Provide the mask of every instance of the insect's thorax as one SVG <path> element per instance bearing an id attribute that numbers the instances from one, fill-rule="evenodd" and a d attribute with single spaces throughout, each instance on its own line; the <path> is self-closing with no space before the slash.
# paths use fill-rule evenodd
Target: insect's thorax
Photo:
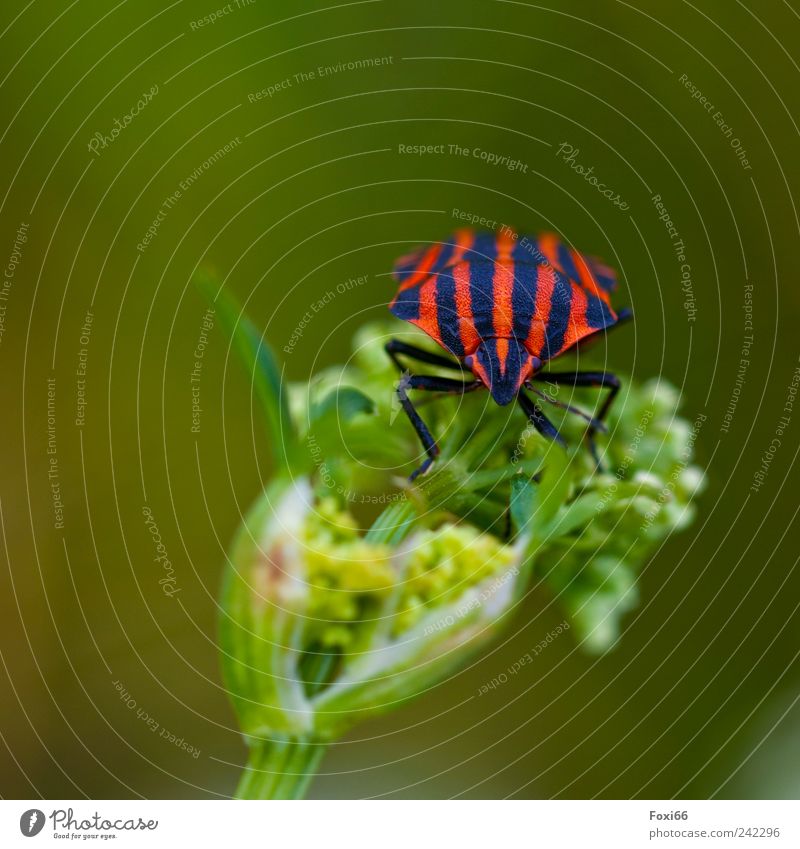
<path id="1" fill-rule="evenodd" d="M 531 354 L 524 341 L 514 336 L 490 336 L 480 339 L 474 351 L 463 358 L 464 363 L 480 381 L 486 385 L 495 401 L 502 406 L 508 404 L 516 397 L 525 381 L 529 379 L 542 365 L 541 360 Z"/>

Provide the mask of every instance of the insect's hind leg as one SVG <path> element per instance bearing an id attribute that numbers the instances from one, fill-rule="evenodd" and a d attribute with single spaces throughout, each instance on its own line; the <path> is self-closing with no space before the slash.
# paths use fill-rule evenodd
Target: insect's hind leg
<path id="1" fill-rule="evenodd" d="M 612 373 L 602 372 L 550 372 L 534 375 L 534 380 L 576 387 L 586 387 L 607 388 L 609 391 L 596 417 L 598 422 L 603 422 L 613 402 L 621 387 L 621 383 L 618 377 Z M 587 439 L 592 456 L 599 469 L 601 466 L 594 438 L 597 429 L 590 424 L 587 434 Z"/>
<path id="2" fill-rule="evenodd" d="M 399 401 L 421 441 L 423 448 L 428 456 L 421 466 L 412 473 L 409 479 L 413 481 L 420 475 L 426 473 L 441 451 L 428 427 L 422 419 L 408 396 L 408 390 L 417 389 L 450 394 L 462 394 L 476 390 L 482 386 L 481 382 L 475 381 L 468 383 L 462 381 L 432 376 L 404 374 L 398 384 L 396 392 Z"/>

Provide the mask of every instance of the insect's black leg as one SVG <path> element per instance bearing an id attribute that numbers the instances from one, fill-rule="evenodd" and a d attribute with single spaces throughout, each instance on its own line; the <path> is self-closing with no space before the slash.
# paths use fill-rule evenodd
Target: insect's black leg
<path id="1" fill-rule="evenodd" d="M 527 385 L 526 388 L 533 392 L 545 402 L 574 414 L 582 418 L 596 431 L 606 431 L 605 425 L 598 419 L 592 417 L 569 404 L 560 402 L 541 391 L 531 385 Z"/>
<path id="2" fill-rule="evenodd" d="M 432 376 L 403 374 L 397 386 L 397 396 L 412 425 L 417 433 L 428 457 L 419 468 L 414 471 L 410 477 L 411 482 L 428 470 L 439 454 L 440 450 L 428 428 L 416 410 L 408 396 L 408 390 L 417 389 L 452 394 L 463 394 L 481 388 L 483 384 L 477 381 L 467 383 L 463 381 Z"/>
<path id="3" fill-rule="evenodd" d="M 606 388 L 610 390 L 596 418 L 602 422 L 621 387 L 620 380 L 614 374 L 605 372 L 542 372 L 534 375 L 533 380 L 550 382 L 556 384 L 568 385 L 576 387 L 589 387 Z"/>
<path id="4" fill-rule="evenodd" d="M 469 371 L 462 364 L 447 357 L 433 353 L 413 345 L 392 338 L 385 346 L 386 352 L 401 372 L 406 370 L 398 358 L 398 355 L 404 355 L 412 359 L 429 364 L 462 372 Z"/>
<path id="5" fill-rule="evenodd" d="M 550 372 L 534 375 L 534 380 L 576 387 L 588 387 L 607 388 L 609 391 L 596 418 L 599 422 L 603 421 L 621 387 L 620 380 L 614 374 L 603 372 Z M 588 439 L 591 454 L 600 468 L 599 458 L 593 436 L 597 428 L 590 424 Z"/>
<path id="6" fill-rule="evenodd" d="M 530 421 L 538 432 L 547 438 L 552 440 L 564 447 L 567 446 L 556 428 L 544 414 L 537 404 L 525 395 L 524 393 L 520 392 L 518 398 L 520 405 Z"/>

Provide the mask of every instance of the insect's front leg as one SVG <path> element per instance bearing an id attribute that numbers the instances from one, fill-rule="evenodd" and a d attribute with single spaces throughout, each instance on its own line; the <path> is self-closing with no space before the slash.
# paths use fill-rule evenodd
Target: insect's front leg
<path id="1" fill-rule="evenodd" d="M 538 405 L 521 391 L 518 396 L 518 401 L 529 421 L 539 433 L 546 438 L 556 442 L 564 448 L 566 444 L 556 428 L 551 421 L 547 418 Z"/>
<path id="2" fill-rule="evenodd" d="M 420 439 L 427 458 L 410 476 L 411 481 L 415 480 L 419 475 L 427 472 L 439 454 L 440 450 L 431 432 L 416 410 L 408 395 L 408 390 L 417 389 L 452 394 L 462 394 L 476 390 L 483 385 L 478 381 L 468 382 L 431 376 L 405 374 L 401 377 L 396 390 L 398 399 Z"/>
<path id="3" fill-rule="evenodd" d="M 534 380 L 578 387 L 587 387 L 606 388 L 610 390 L 596 418 L 602 423 L 621 387 L 621 383 L 618 377 L 612 373 L 600 372 L 548 372 L 535 375 Z"/>
<path id="4" fill-rule="evenodd" d="M 536 374 L 534 380 L 576 387 L 586 387 L 607 388 L 609 391 L 596 417 L 597 421 L 602 423 L 621 387 L 621 383 L 618 377 L 612 373 L 600 372 L 550 372 Z M 590 451 L 599 468 L 600 463 L 594 438 L 597 428 L 590 424 L 587 434 Z"/>

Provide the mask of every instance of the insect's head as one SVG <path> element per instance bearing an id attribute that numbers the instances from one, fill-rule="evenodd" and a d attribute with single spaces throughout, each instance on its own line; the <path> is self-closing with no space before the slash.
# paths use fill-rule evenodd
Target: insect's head
<path id="1" fill-rule="evenodd" d="M 524 345 L 513 338 L 490 338 L 482 341 L 474 353 L 463 360 L 465 364 L 488 388 L 494 401 L 501 406 L 505 406 L 516 398 L 523 383 L 537 370 L 541 367 L 541 361 L 528 353 Z"/>

